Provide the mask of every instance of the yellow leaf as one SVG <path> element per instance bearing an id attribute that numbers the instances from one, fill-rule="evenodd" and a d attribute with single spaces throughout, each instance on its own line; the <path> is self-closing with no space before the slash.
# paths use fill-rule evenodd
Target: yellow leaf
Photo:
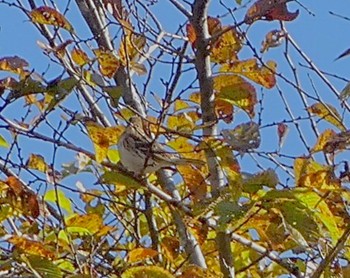
<path id="1" fill-rule="evenodd" d="M 46 6 L 41 6 L 31 11 L 29 14 L 33 22 L 41 24 L 45 24 L 52 25 L 58 27 L 63 28 L 69 31 L 69 32 L 73 32 L 73 28 L 66 18 L 64 16 L 54 9 L 50 7 Z"/>
<path id="2" fill-rule="evenodd" d="M 74 215 L 66 220 L 66 226 L 69 227 L 75 227 L 87 229 L 91 234 L 94 234 L 100 231 L 103 226 L 103 220 L 100 215 L 93 213 L 89 213 L 91 214 L 81 215 Z"/>
<path id="3" fill-rule="evenodd" d="M 237 54 L 240 50 L 242 47 L 242 43 L 240 38 L 235 29 L 232 29 L 224 33 L 212 44 L 211 53 L 211 61 L 214 62 L 221 64 L 226 63 L 237 60 Z M 223 27 L 221 31 L 222 31 L 226 28 L 231 28 L 229 27 Z"/>
<path id="4" fill-rule="evenodd" d="M 22 253 L 33 255 L 39 255 L 37 256 L 53 259 L 55 258 L 55 254 L 53 251 L 49 250 L 48 249 L 46 245 L 40 242 L 36 241 L 30 240 L 26 238 L 18 236 L 13 236 L 7 240 L 9 241 L 9 242 L 15 245 L 16 248 L 20 249 Z"/>
<path id="5" fill-rule="evenodd" d="M 89 59 L 87 55 L 83 50 L 74 48 L 71 53 L 72 59 L 78 66 L 83 66 L 89 62 Z"/>
<path id="6" fill-rule="evenodd" d="M 252 85 L 241 77 L 236 75 L 220 75 L 214 78 L 214 85 L 213 83 L 214 88 L 217 92 L 217 98 L 221 99 L 234 105 L 242 109 L 248 113 L 250 117 L 254 117 L 254 107 L 257 102 L 256 94 L 255 89 Z"/>
<path id="7" fill-rule="evenodd" d="M 120 63 L 118 58 L 110 51 L 103 50 L 99 49 L 95 49 L 94 52 L 97 58 L 98 62 L 100 66 L 100 71 L 102 75 L 110 78 L 114 76 L 115 72 L 118 70 Z"/>
<path id="8" fill-rule="evenodd" d="M 120 59 L 123 65 L 126 66 L 129 60 L 135 62 L 137 61 L 140 54 L 146 44 L 146 40 L 145 36 L 136 34 L 128 33 L 130 34 L 128 34 L 124 36 L 119 49 L 119 53 Z"/>
<path id="9" fill-rule="evenodd" d="M 88 131 L 90 138 L 92 141 L 95 149 L 95 153 L 96 161 L 100 164 L 107 156 L 109 146 L 115 145 L 118 141 L 120 136 L 124 130 L 124 126 L 119 126 L 109 127 L 105 128 L 98 124 L 92 121 L 86 121 L 86 127 Z"/>
<path id="10" fill-rule="evenodd" d="M 308 111 L 313 114 L 327 121 L 332 124 L 338 128 L 342 131 L 346 131 L 346 128 L 342 122 L 341 116 L 340 115 L 336 109 L 336 108 L 329 104 L 319 102 L 314 104 L 307 108 Z"/>
<path id="11" fill-rule="evenodd" d="M 158 266 L 136 266 L 138 267 L 133 267 L 129 268 L 122 274 L 121 278 L 175 278 L 175 276 L 174 276 L 166 270 Z"/>
<path id="12" fill-rule="evenodd" d="M 294 162 L 294 170 L 295 176 L 296 186 L 303 187 L 307 187 L 320 189 L 329 190 L 339 189 L 340 185 L 339 181 L 334 176 L 333 169 L 329 166 L 325 166 L 318 163 L 311 159 L 305 158 L 297 158 Z"/>
<path id="13" fill-rule="evenodd" d="M 173 130 L 175 131 L 191 133 L 193 130 L 195 126 L 195 123 L 191 117 L 186 113 L 180 113 L 176 115 L 169 116 L 168 119 L 167 124 L 168 122 L 168 128 Z"/>
<path id="14" fill-rule="evenodd" d="M 315 145 L 312 149 L 312 152 L 316 152 L 323 151 L 325 147 L 334 137 L 335 139 L 336 134 L 337 133 L 330 129 L 327 129 L 319 136 Z"/>
<path id="15" fill-rule="evenodd" d="M 274 87 L 276 83 L 275 75 L 276 63 L 273 61 L 268 61 L 265 66 L 259 66 L 256 59 L 254 58 L 243 61 L 240 61 L 222 66 L 220 70 L 222 72 L 229 72 L 242 75 L 250 79 L 258 84 L 263 86 L 268 89 L 270 89 Z"/>
<path id="16" fill-rule="evenodd" d="M 48 167 L 43 156 L 35 154 L 31 154 L 27 162 L 27 166 L 31 169 L 39 170 L 40 171 L 44 173 L 45 173 Z"/>
<path id="17" fill-rule="evenodd" d="M 159 254 L 158 253 L 156 250 L 155 250 L 148 248 L 138 248 L 131 250 L 128 254 L 128 262 L 132 263 L 135 262 L 147 259 L 147 258 L 151 258 Z"/>

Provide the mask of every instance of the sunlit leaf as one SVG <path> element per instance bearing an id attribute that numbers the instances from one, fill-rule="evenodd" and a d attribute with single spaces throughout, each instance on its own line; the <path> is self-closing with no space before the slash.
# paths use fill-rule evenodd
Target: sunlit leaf
<path id="1" fill-rule="evenodd" d="M 263 86 L 268 89 L 270 89 L 274 87 L 276 83 L 275 70 L 277 66 L 274 61 L 270 61 L 266 62 L 266 67 L 265 65 L 261 66 L 258 65 L 257 60 L 253 58 L 254 59 L 243 60 L 245 61 L 239 61 L 229 64 L 222 66 L 220 70 L 222 72 L 229 72 L 241 75 L 245 77 L 250 79 L 258 84 Z"/>
<path id="2" fill-rule="evenodd" d="M 0 137 L 0 147 L 8 148 L 9 146 L 9 145 L 5 139 L 1 134 Z"/>
<path id="3" fill-rule="evenodd" d="M 130 262 L 130 263 L 139 261 L 154 257 L 159 254 L 158 253 L 157 251 L 149 248 L 134 248 L 136 249 L 132 249 L 128 254 L 128 262 Z"/>
<path id="4" fill-rule="evenodd" d="M 94 52 L 97 58 L 100 67 L 100 71 L 102 75 L 107 77 L 109 78 L 113 77 L 115 73 L 118 69 L 120 64 L 119 59 L 110 51 L 108 51 L 100 49 L 95 49 Z"/>
<path id="5" fill-rule="evenodd" d="M 255 149 L 259 147 L 261 140 L 259 128 L 259 125 L 253 122 L 247 122 L 249 123 L 244 123 L 237 126 L 232 130 L 224 129 L 222 132 L 225 141 L 231 146 L 233 150 L 236 150 L 242 153 L 246 152 L 250 149 Z"/>
<path id="6" fill-rule="evenodd" d="M 179 114 L 169 116 L 167 122 L 167 127 L 175 131 L 191 133 L 196 125 L 195 126 L 195 121 L 190 117 L 188 113 L 184 112 L 185 113 L 177 113 Z"/>
<path id="7" fill-rule="evenodd" d="M 343 131 L 347 130 L 343 123 L 340 115 L 336 109 L 336 108 L 329 104 L 319 102 L 314 104 L 307 108 L 308 111 L 313 114 L 327 121 L 332 124 L 338 128 L 342 131 Z"/>
<path id="8" fill-rule="evenodd" d="M 221 24 L 219 19 L 215 18 L 209 16 L 207 19 L 209 34 L 212 35 L 219 32 L 222 28 Z M 186 28 L 187 34 L 189 41 L 192 45 L 193 48 L 196 48 L 196 34 L 194 29 L 192 25 L 191 24 L 187 24 Z"/>
<path id="9" fill-rule="evenodd" d="M 36 154 L 31 154 L 26 164 L 30 169 L 34 169 L 40 171 L 44 173 L 47 171 L 48 167 L 43 156 Z"/>
<path id="10" fill-rule="evenodd" d="M 131 267 L 126 270 L 122 275 L 121 278 L 175 278 L 175 276 L 174 276 L 166 270 L 158 266 L 139 266 L 135 267 Z"/>
<path id="11" fill-rule="evenodd" d="M 70 214 L 74 213 L 73 212 L 72 205 L 71 201 L 67 198 L 65 194 L 62 190 L 58 189 L 53 189 L 47 191 L 44 196 L 44 200 L 47 201 L 51 202 L 58 205 L 59 207 L 64 209 L 65 210 Z"/>
<path id="12" fill-rule="evenodd" d="M 87 214 L 85 215 L 74 215 L 70 217 L 66 220 L 66 223 L 67 227 L 72 228 L 81 228 L 85 229 L 90 232 L 88 233 L 94 234 L 98 232 L 104 225 L 103 224 L 103 220 L 100 215 L 96 214 Z"/>
<path id="13" fill-rule="evenodd" d="M 214 88 L 217 92 L 217 98 L 221 99 L 234 105 L 242 109 L 250 115 L 250 117 L 254 117 L 254 108 L 257 101 L 255 89 L 251 84 L 239 76 L 235 75 L 220 75 L 214 78 Z"/>
<path id="14" fill-rule="evenodd" d="M 41 257 L 52 259 L 56 257 L 54 252 L 50 250 L 49 249 L 46 245 L 40 242 L 32 240 L 30 240 L 24 237 L 17 236 L 13 236 L 7 240 L 11 243 L 17 248 L 20 249 L 23 253 L 31 255 L 37 255 Z"/>
<path id="15" fill-rule="evenodd" d="M 336 132 L 330 129 L 326 129 L 317 139 L 317 141 L 315 145 L 312 149 L 312 152 L 316 152 L 323 151 L 325 150 L 325 146 L 335 138 L 336 134 Z"/>
<path id="16" fill-rule="evenodd" d="M 101 163 L 107 156 L 109 146 L 115 145 L 118 141 L 121 134 L 124 130 L 124 126 L 119 126 L 109 127 L 105 128 L 98 124 L 90 120 L 85 122 L 89 135 L 94 145 L 95 150 L 96 162 Z"/>
<path id="17" fill-rule="evenodd" d="M 298 192 L 294 192 L 294 196 L 305 205 L 312 211 L 314 212 L 316 216 L 323 224 L 327 229 L 331 237 L 334 245 L 337 241 L 341 237 L 341 232 L 337 225 L 337 221 L 335 217 L 325 201 L 321 196 L 314 192 Z"/>
<path id="18" fill-rule="evenodd" d="M 84 51 L 80 49 L 74 48 L 71 53 L 72 59 L 78 66 L 83 66 L 89 62 L 90 61 L 87 55 Z"/>
<path id="19" fill-rule="evenodd" d="M 217 63 L 221 64 L 237 60 L 237 54 L 240 50 L 242 48 L 242 44 L 241 40 L 239 36 L 235 30 L 229 27 L 223 27 L 222 30 L 223 31 L 227 28 L 231 30 L 225 32 L 214 41 L 211 46 L 211 61 Z"/>
<path id="20" fill-rule="evenodd" d="M 69 32 L 73 32 L 73 28 L 72 26 L 64 16 L 56 10 L 50 7 L 46 6 L 41 6 L 31 11 L 29 14 L 33 22 L 41 24 L 46 24 L 51 25 L 65 29 L 69 31 Z"/>
<path id="21" fill-rule="evenodd" d="M 306 187 L 322 189 L 326 189 L 333 190 L 339 188 L 340 184 L 338 180 L 334 177 L 333 171 L 331 167 L 322 165 L 311 159 L 303 158 L 297 158 L 294 162 L 294 169 L 295 175 L 296 185 L 302 187 Z"/>
<path id="22" fill-rule="evenodd" d="M 133 61 L 136 62 L 146 44 L 146 40 L 145 36 L 137 34 L 129 33 L 124 36 L 121 42 L 119 50 L 119 56 L 122 63 L 125 67 L 127 64 L 129 60 L 129 62 Z"/>

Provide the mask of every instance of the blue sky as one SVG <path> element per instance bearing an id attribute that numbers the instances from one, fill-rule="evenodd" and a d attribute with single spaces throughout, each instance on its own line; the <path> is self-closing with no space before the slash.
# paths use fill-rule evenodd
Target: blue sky
<path id="1" fill-rule="evenodd" d="M 286 23 L 288 31 L 304 52 L 322 70 L 350 79 L 350 59 L 345 58 L 335 62 L 334 59 L 345 50 L 350 47 L 349 22 L 329 14 L 329 11 L 349 16 L 349 3 L 345 0 L 335 2 L 325 1 L 304 1 L 304 5 L 315 15 L 311 15 L 304 9 L 295 3 L 288 4 L 289 10 L 294 11 L 299 8 L 300 14 L 296 20 Z M 38 32 L 21 11 L 15 8 L 0 4 L 0 57 L 17 55 L 26 59 L 29 63 L 31 68 L 40 73 L 47 70 L 48 65 L 52 65 L 45 77 L 48 79 L 53 78 L 61 73 L 57 66 L 53 66 L 36 43 L 37 40 L 43 40 Z M 312 92 L 314 85 L 323 100 L 339 108 L 339 103 L 324 83 L 312 73 L 300 67 L 299 63 L 306 64 L 294 50 L 288 52 L 294 61 L 298 71 L 303 89 Z M 287 118 L 284 106 L 276 89 L 263 91 L 264 99 L 263 124 L 270 124 Z M 176 30 L 180 24 L 184 24 L 184 18 L 181 14 L 174 12 L 174 8 L 164 0 L 160 0 L 155 12 L 165 29 L 170 32 Z M 260 48 L 261 42 L 268 31 L 279 28 L 279 22 L 266 22 L 260 21 L 253 24 L 249 30 L 248 37 L 258 51 Z M 278 71 L 291 79 L 292 74 L 284 58 L 284 44 L 278 48 L 272 49 L 267 53 L 263 55 L 263 61 L 274 60 L 278 63 Z M 293 111 L 296 116 L 306 116 L 304 108 L 301 104 L 295 90 L 279 79 L 279 85 Z M 33 152 L 45 155 L 50 163 L 52 158 L 52 145 L 24 139 L 25 144 L 22 150 L 24 157 Z M 306 149 L 300 148 L 299 139 L 292 125 L 282 153 L 289 155 L 300 156 L 306 154 Z M 73 2 L 67 16 L 81 39 L 89 36 Z M 262 130 L 263 136 L 261 150 L 274 151 L 277 147 L 276 126 Z M 152 90 L 157 91 L 160 85 L 160 77 L 169 76 L 169 72 L 156 71 L 154 78 Z M 62 151 L 57 162 L 58 170 L 61 163 L 73 160 L 75 154 Z M 316 138 L 308 129 L 308 123 L 300 121 L 301 125 L 307 135 L 310 146 L 316 142 Z M 244 170 L 257 171 L 257 167 L 252 165 L 249 157 L 245 157 L 242 162 Z M 214 16 L 224 13 L 223 9 L 217 6 L 217 1 L 212 1 L 212 7 L 210 15 Z M 92 151 L 92 146 L 88 138 L 78 138 L 78 143 Z M 345 86 L 345 82 L 330 78 L 331 82 L 339 91 Z M 18 118 L 18 110 L 21 106 L 5 111 L 9 117 Z M 240 55 L 241 59 L 252 57 L 252 52 L 248 49 L 244 49 Z M 244 16 L 246 9 L 237 12 L 237 20 L 240 21 Z M 236 117 L 238 125 L 238 120 L 247 121 L 246 117 L 240 112 Z M 233 24 L 232 19 L 225 17 L 224 24 Z M 330 126 L 321 122 L 320 131 Z M 7 139 L 11 138 L 8 133 L 0 131 Z M 344 122 L 349 128 L 350 122 L 348 116 Z M 311 73 L 313 84 L 309 81 L 307 73 Z M 259 97 L 261 96 L 261 88 L 256 86 Z M 59 6 L 63 8 L 67 1 L 62 1 Z M 233 0 L 224 2 L 235 5 Z M 76 133 L 69 134 L 75 139 Z M 0 77 L 5 76 L 0 71 Z M 73 101 L 69 106 L 74 107 Z M 137 80 L 143 81 L 142 77 Z"/>

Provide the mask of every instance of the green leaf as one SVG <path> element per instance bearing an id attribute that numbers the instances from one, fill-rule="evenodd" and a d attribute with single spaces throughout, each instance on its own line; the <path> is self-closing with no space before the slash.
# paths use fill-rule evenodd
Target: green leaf
<path id="1" fill-rule="evenodd" d="M 0 135 L 0 147 L 8 148 L 9 146 L 9 145 L 5 139 Z"/>
<path id="2" fill-rule="evenodd" d="M 120 158 L 119 153 L 119 151 L 114 149 L 109 149 L 107 155 L 108 159 L 113 163 L 115 164 L 119 162 Z"/>
<path id="3" fill-rule="evenodd" d="M 63 277 L 63 274 L 60 268 L 51 261 L 47 259 L 43 258 L 39 256 L 29 255 L 26 256 L 26 257 L 31 267 L 32 268 L 38 272 L 42 277 L 51 278 L 59 278 Z"/>
<path id="4" fill-rule="evenodd" d="M 117 186 L 118 187 L 122 187 L 125 189 L 137 189 L 143 186 L 135 179 L 129 176 L 119 172 L 111 171 L 106 171 L 101 177 L 101 182 L 104 183 L 113 184 Z"/>
<path id="5" fill-rule="evenodd" d="M 58 203 L 59 206 L 64 209 L 70 214 L 74 213 L 73 212 L 71 201 L 65 196 L 64 192 L 58 189 L 56 190 L 51 190 L 47 191 L 44 197 L 44 200 L 52 202 L 56 204 Z"/>
<path id="6" fill-rule="evenodd" d="M 116 107 L 117 109 L 119 100 L 122 95 L 122 90 L 121 86 L 106 86 L 108 87 L 103 87 L 103 90 L 108 94 L 110 98 L 111 104 L 115 109 Z"/>

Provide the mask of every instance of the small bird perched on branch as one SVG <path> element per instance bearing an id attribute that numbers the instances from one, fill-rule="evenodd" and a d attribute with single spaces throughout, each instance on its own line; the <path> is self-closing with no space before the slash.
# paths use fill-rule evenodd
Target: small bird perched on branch
<path id="1" fill-rule="evenodd" d="M 187 158 L 182 158 L 178 153 L 170 153 L 160 144 L 146 134 L 144 129 L 143 120 L 140 116 L 133 116 L 130 120 L 129 124 L 119 139 L 118 147 L 120 156 L 120 160 L 123 166 L 129 171 L 139 175 L 155 172 L 162 168 L 164 168 L 176 165 L 183 165 L 190 164 L 198 166 L 202 166 L 206 163 L 200 160 Z"/>

